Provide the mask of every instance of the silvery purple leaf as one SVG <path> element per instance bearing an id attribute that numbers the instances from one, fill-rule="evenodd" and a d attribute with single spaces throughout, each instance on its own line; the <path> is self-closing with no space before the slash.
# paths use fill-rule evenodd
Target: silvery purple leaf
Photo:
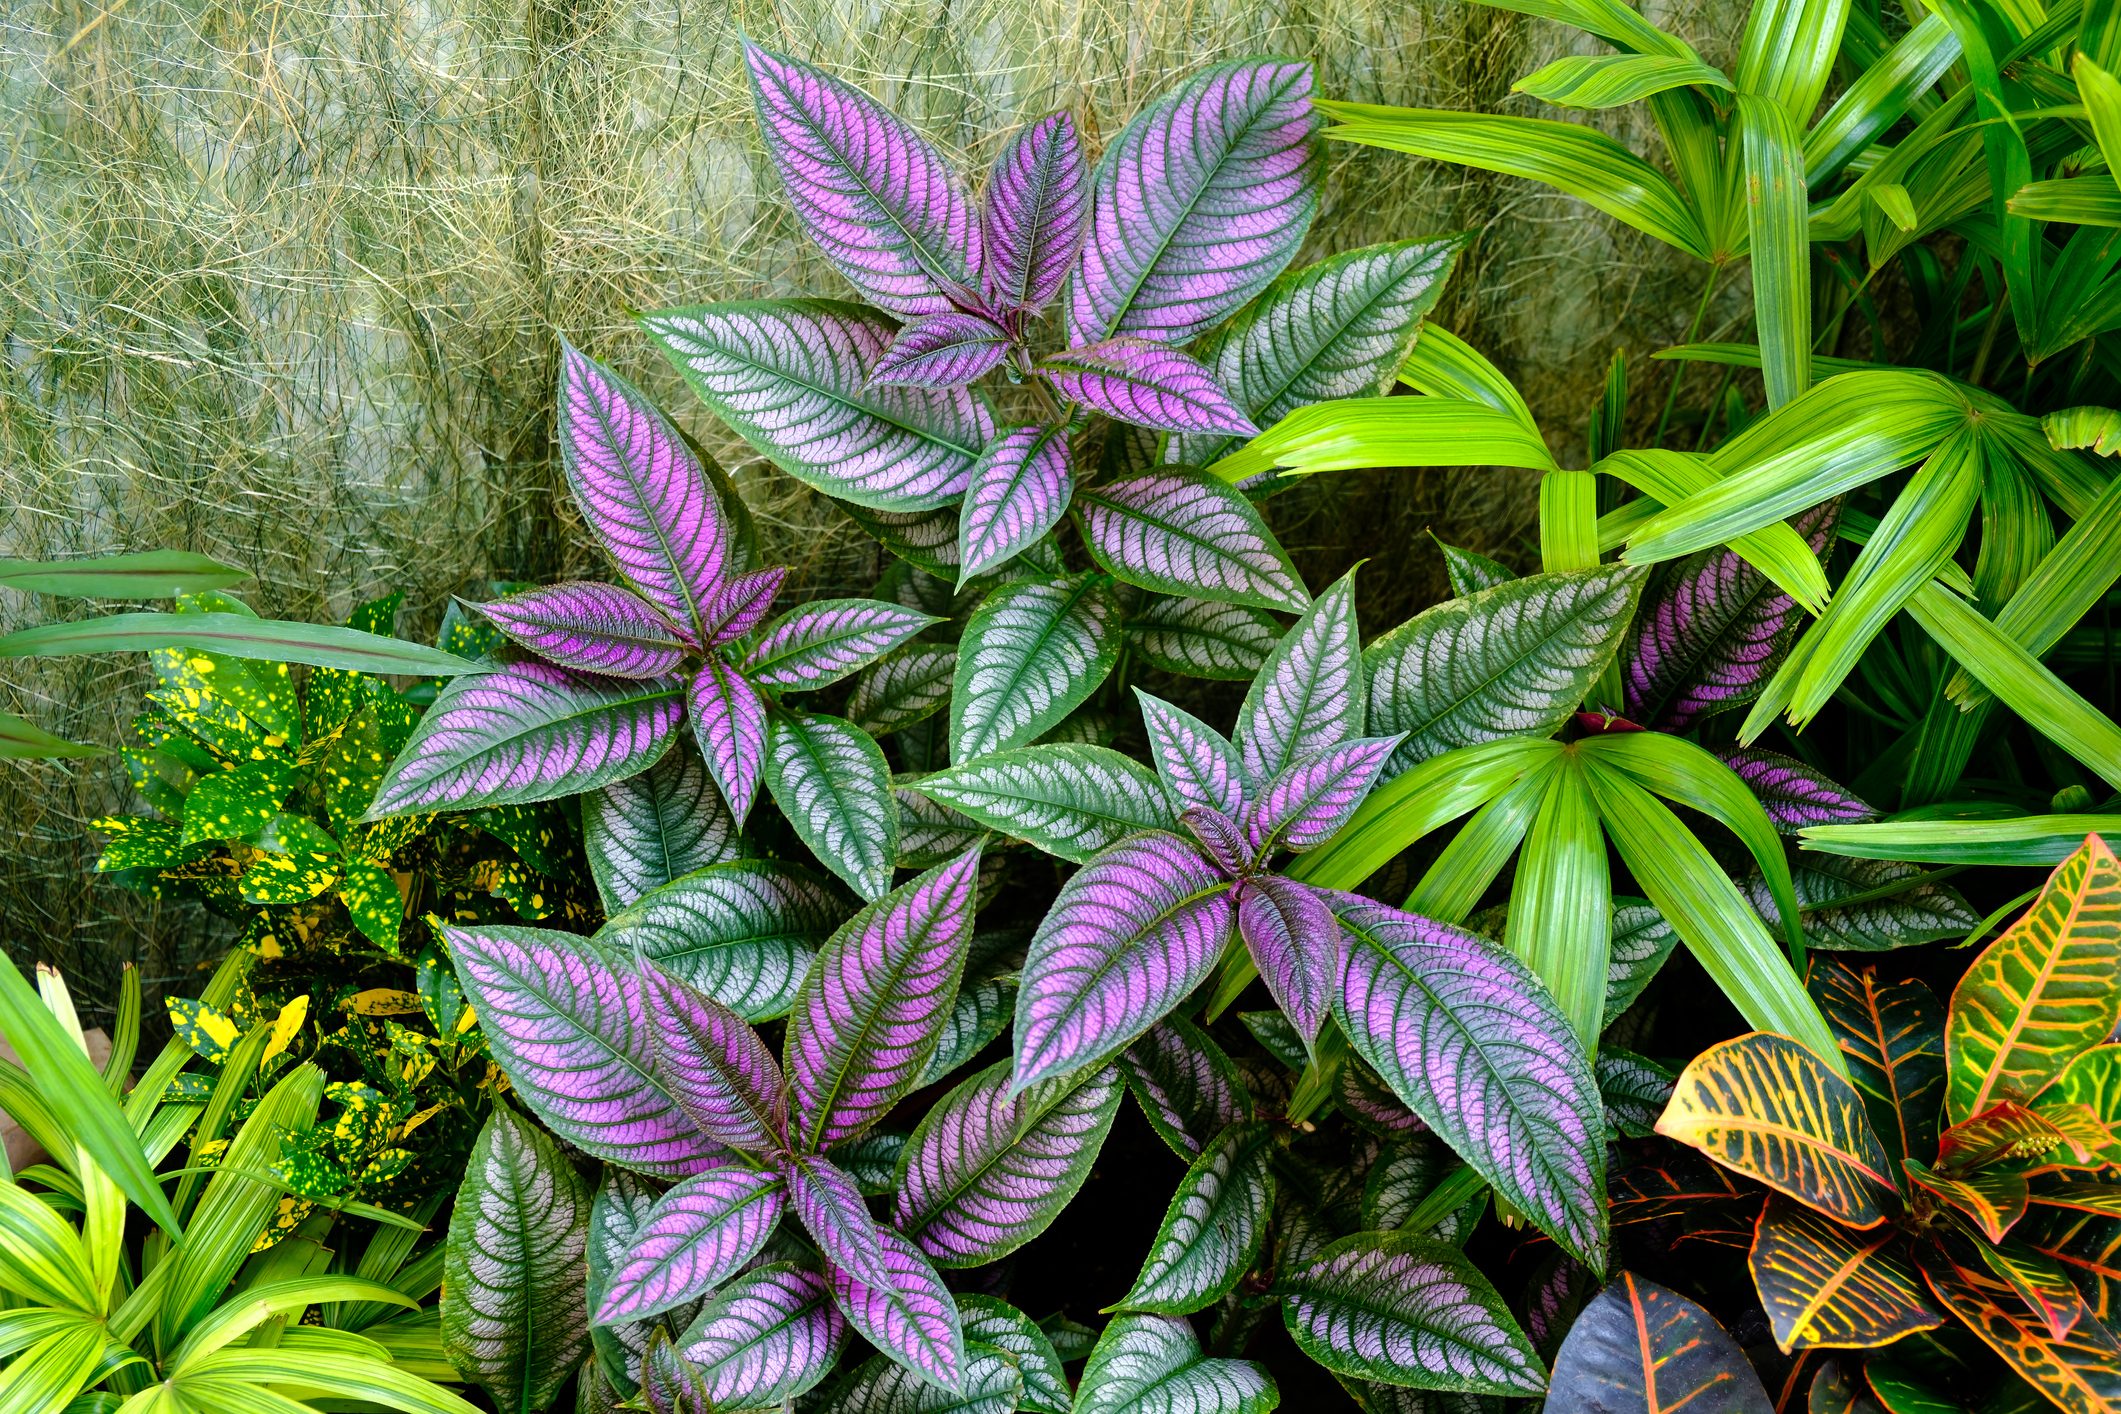
<path id="1" fill-rule="evenodd" d="M 871 1280 L 831 1262 L 826 1275 L 834 1296 L 853 1327 L 888 1357 L 932 1383 L 954 1392 L 962 1389 L 966 1372 L 966 1357 L 960 1317 L 954 1299 L 927 1258 L 900 1234 L 887 1228 L 875 1230 L 884 1265 L 880 1278 Z"/>
<path id="2" fill-rule="evenodd" d="M 1145 107 L 1106 150 L 1094 174 L 1092 225 L 1069 291 L 1070 342 L 1082 345 L 1118 335 L 1137 335 L 1183 345 L 1264 290 L 1297 253 L 1316 211 L 1322 164 L 1316 150 L 1310 65 L 1272 59 L 1214 65 Z"/>
<path id="3" fill-rule="evenodd" d="M 583 848 L 607 915 L 623 909 L 646 893 L 683 874 L 737 857 L 743 849 L 733 817 L 693 751 L 671 750 L 647 771 L 581 796 Z"/>
<path id="4" fill-rule="evenodd" d="M 1016 1087 L 1020 1090 L 1046 1077 L 1088 1066 L 1118 1051 L 1173 1008 L 1209 974 L 1229 937 L 1235 914 L 1230 883 L 1190 843 L 1170 834 L 1146 832 L 1121 841 L 1078 871 L 1062 888 L 1031 941 L 1020 985 L 1015 1035 Z"/>
<path id="5" fill-rule="evenodd" d="M 786 1143 L 787 1109 L 780 1069 L 764 1044 L 740 1016 L 703 993 L 672 977 L 655 963 L 643 960 L 641 970 L 656 1078 L 704 1136 L 723 1146 L 752 1154 L 769 1153 Z"/>
<path id="6" fill-rule="evenodd" d="M 787 690 L 810 690 L 831 684 L 869 664 L 938 620 L 898 604 L 870 599 L 828 599 L 811 601 L 785 614 L 768 627 L 743 660 L 742 671 L 756 685 Z"/>
<path id="7" fill-rule="evenodd" d="M 1237 918 L 1240 932 L 1274 1000 L 1308 1045 L 1315 1039 L 1331 1007 L 1341 968 L 1342 941 L 1338 921 L 1326 900 L 1307 884 L 1268 875 L 1248 882 L 1240 893 Z"/>
<path id="8" fill-rule="evenodd" d="M 818 950 L 851 909 L 843 891 L 795 863 L 747 858 L 692 871 L 654 889 L 609 917 L 595 939 L 618 956 L 643 958 L 752 1022 L 784 1015 Z"/>
<path id="9" fill-rule="evenodd" d="M 1066 512 L 1072 492 L 1071 453 L 1065 427 L 1026 426 L 1009 430 L 982 452 L 971 473 L 959 519 L 959 584 L 1002 565 L 1048 532 Z"/>
<path id="10" fill-rule="evenodd" d="M 973 850 L 914 879 L 856 915 L 829 940 L 799 992 L 789 1022 L 784 1052 L 795 1121 L 792 1142 L 803 1151 L 827 1148 L 859 1136 L 915 1086 L 936 1046 L 936 1032 L 956 993 L 971 935 L 980 854 Z"/>
<path id="11" fill-rule="evenodd" d="M 1397 1097 L 1368 1065 L 1355 1058 L 1342 1068 L 1335 1090 L 1335 1100 L 1342 1112 L 1361 1128 L 1387 1142 L 1400 1141 L 1429 1132 L 1428 1126 Z"/>
<path id="12" fill-rule="evenodd" d="M 1918 881 L 1927 872 L 1921 866 L 1890 860 L 1853 858 L 1806 852 L 1791 866 L 1792 884 L 1805 937 L 1814 950 L 1873 952 L 1967 936 L 1980 922 L 1980 915 L 1957 890 L 1944 883 Z M 1756 870 L 1740 884 L 1757 913 L 1779 929 L 1781 913 L 1765 878 Z"/>
<path id="13" fill-rule="evenodd" d="M 903 316 L 942 313 L 971 296 L 981 238 L 971 202 L 948 161 L 905 122 L 864 93 L 813 68 L 747 43 L 745 47 L 762 131 L 801 227 L 869 302 Z"/>
<path id="14" fill-rule="evenodd" d="M 871 385 L 869 375 L 897 330 L 875 311 L 829 301 L 730 302 L 654 313 L 641 320 L 703 401 L 758 452 L 783 470 L 831 496 L 880 512 L 913 512 L 941 507 L 961 497 L 976 457 L 997 434 L 994 413 L 981 395 L 969 388 L 940 390 Z"/>
<path id="15" fill-rule="evenodd" d="M 983 194 L 984 290 L 997 312 L 1020 315 L 1038 311 L 1056 296 L 1078 254 L 1087 229 L 1090 201 L 1089 172 L 1072 115 L 1056 111 L 1018 130 L 998 155 Z"/>
<path id="16" fill-rule="evenodd" d="M 1663 567 L 1637 612 L 1624 677 L 1625 715 L 1648 727 L 1682 732 L 1710 715 L 1736 708 L 1756 698 L 1779 666 L 1806 617 L 1803 608 L 1738 555 L 1726 549 L 1710 549 Z M 1838 520 L 1840 503 L 1839 497 L 1792 518 L 1789 522 L 1817 554 L 1828 544 Z"/>
<path id="17" fill-rule="evenodd" d="M 647 1414 L 690 1414 L 712 1408 L 713 1401 L 704 1374 L 683 1357 L 660 1322 L 651 1327 L 639 1366 L 639 1388 L 633 1403 Z M 588 1402 L 589 1396 L 579 1382 L 575 1414 L 605 1414 Z M 588 1381 L 591 1371 L 585 1369 L 582 1381 Z"/>
<path id="18" fill-rule="evenodd" d="M 718 1167 L 726 1158 L 719 1146 L 703 1137 L 655 1076 L 640 979 L 614 964 L 592 940 L 547 930 L 499 925 L 441 928 L 461 983 L 477 1014 L 482 1033 L 517 1095 L 553 1131 L 593 1156 L 646 1174 L 683 1176 Z"/>
<path id="19" fill-rule="evenodd" d="M 1300 757 L 1283 770 L 1246 811 L 1246 834 L 1255 849 L 1265 846 L 1303 852 L 1325 842 L 1347 822 L 1368 794 L 1402 736 L 1361 738 Z"/>
<path id="20" fill-rule="evenodd" d="M 782 1154 L 776 1161 L 787 1184 L 789 1208 L 831 1266 L 888 1286 L 891 1273 L 876 1224 L 855 1181 L 831 1162 L 815 1154 Z"/>
<path id="21" fill-rule="evenodd" d="M 758 625 L 768 614 L 788 572 L 786 567 L 772 567 L 736 576 L 727 581 L 709 606 L 706 627 L 705 647 L 713 647 L 740 639 Z"/>
<path id="22" fill-rule="evenodd" d="M 1272 1376 L 1255 1362 L 1205 1356 L 1190 1325 L 1181 1317 L 1128 1313 L 1111 1319 L 1089 1356 L 1079 1382 L 1074 1414 L 1266 1414 L 1277 1407 L 1280 1396 Z"/>
<path id="23" fill-rule="evenodd" d="M 814 1414 L 1011 1414 L 1025 1393 L 1024 1379 L 1013 1356 L 995 1346 L 967 1338 L 962 1379 L 957 1390 L 946 1390 L 929 1382 L 927 1378 L 883 1356 L 872 1357 L 834 1386 L 826 1402 L 816 1406 Z"/>
<path id="24" fill-rule="evenodd" d="M 1132 1288 L 1114 1305 L 1125 1310 L 1185 1314 L 1206 1308 L 1224 1297 L 1255 1266 L 1267 1235 L 1276 1187 L 1272 1170 L 1274 1128 L 1266 1123 L 1250 1122 L 1233 1125 L 1214 1138 L 1188 1167 L 1153 1239 Z"/>
<path id="25" fill-rule="evenodd" d="M 1210 806 L 1192 805 L 1180 813 L 1180 823 L 1210 860 L 1233 880 L 1250 873 L 1254 860 L 1253 851 L 1242 828 L 1226 814 Z"/>
<path id="26" fill-rule="evenodd" d="M 654 764 L 671 742 L 681 711 L 674 679 L 628 680 L 584 675 L 546 663 L 527 661 L 451 680 L 422 717 L 376 791 L 366 818 L 373 819 L 415 811 L 460 810 L 482 805 L 530 803 L 592 790 L 630 776 Z"/>
<path id="27" fill-rule="evenodd" d="M 661 413 L 633 386 L 563 341 L 559 396 L 560 436 L 565 471 L 581 512 L 618 568 L 654 604 L 697 641 L 704 640 L 705 607 L 721 587 L 728 568 L 728 532 L 706 471 Z"/>
<path id="28" fill-rule="evenodd" d="M 569 582 L 534 588 L 474 608 L 517 644 L 561 666 L 612 676 L 632 678 L 657 677 L 674 669 L 685 654 L 679 631 L 657 608 L 620 586 L 589 582 Z"/>
<path id="29" fill-rule="evenodd" d="M 1187 712 L 1136 688 L 1152 759 L 1159 776 L 1177 809 L 1200 805 L 1234 818 L 1244 810 L 1244 767 L 1235 747 L 1220 733 Z"/>
<path id="30" fill-rule="evenodd" d="M 1301 755 L 1320 752 L 1352 738 L 1363 729 L 1366 698 L 1350 572 L 1323 594 L 1286 635 L 1254 680 L 1240 709 L 1233 737 L 1248 777 L 1256 789 L 1274 780 Z"/>
<path id="31" fill-rule="evenodd" d="M 777 708 L 769 717 L 764 775 L 767 787 L 798 836 L 826 867 L 866 898 L 876 898 L 888 890 L 897 852 L 897 807 L 891 790 L 889 767 L 874 740 L 841 718 Z"/>
<path id="32" fill-rule="evenodd" d="M 758 789 L 765 750 L 765 704 L 755 688 L 734 668 L 711 656 L 692 679 L 686 695 L 696 746 L 740 830 Z"/>
<path id="33" fill-rule="evenodd" d="M 676 1308 L 707 1294 L 737 1271 L 766 1244 L 786 1202 L 778 1176 L 742 1167 L 729 1167 L 687 1178 L 662 1196 L 635 1230 L 627 1251 L 610 1269 L 594 1320 L 600 1324 L 639 1320 Z"/>
<path id="34" fill-rule="evenodd" d="M 1013 1099 L 1009 1093 L 1010 1066 L 1004 1061 L 961 1082 L 926 1114 L 900 1159 L 893 1224 L 939 1265 L 955 1268 L 978 1266 L 998 1259 L 1042 1233 L 1064 1209 L 1088 1177 L 1116 1115 L 1122 1092 L 1117 1075 L 1110 1067 L 1036 1086 Z"/>
<path id="35" fill-rule="evenodd" d="M 1188 1164 L 1226 1126 L 1252 1117 L 1252 1102 L 1235 1063 L 1205 1032 L 1175 1014 L 1153 1026 L 1120 1056 L 1119 1063 L 1123 1078 L 1155 1132 Z"/>
<path id="36" fill-rule="evenodd" d="M 1248 681 L 1259 670 L 1281 636 L 1280 624 L 1264 611 L 1253 607 L 1182 597 L 1157 597 L 1129 619 L 1127 639 L 1138 655 L 1151 666 L 1174 674 L 1223 680 Z"/>
<path id="37" fill-rule="evenodd" d="M 958 311 L 927 315 L 905 326 L 878 360 L 869 377 L 874 384 L 938 388 L 960 387 L 971 383 L 1001 364 L 1010 349 L 1009 333 L 980 315 Z"/>
<path id="38" fill-rule="evenodd" d="M 1809 826 L 1868 822 L 1880 818 L 1880 812 L 1841 785 L 1798 759 L 1764 749 L 1732 746 L 1715 753 L 1749 788 L 1779 835 L 1792 836 Z"/>
<path id="39" fill-rule="evenodd" d="M 1300 613 L 1309 603 L 1309 596 L 1287 555 L 1252 503 L 1226 481 L 1191 469 L 1169 468 L 1132 476 L 1078 493 L 1075 500 L 1082 513 L 1086 544 L 1097 561 L 1116 577 L 1158 592 Z"/>
<path id="40" fill-rule="evenodd" d="M 679 1351 L 702 1373 L 707 1391 L 719 1407 L 731 1409 L 771 1408 L 814 1387 L 831 1369 L 846 1343 L 847 1327 L 822 1276 L 783 1264 L 762 1267 L 740 1276 L 721 1289 L 678 1340 Z"/>
<path id="41" fill-rule="evenodd" d="M 587 1317 L 601 1305 L 612 1268 L 626 1255 L 635 1233 L 662 1194 L 659 1188 L 648 1180 L 618 1168 L 606 1166 L 590 1209 L 587 1258 Z M 590 1334 L 595 1348 L 594 1366 L 600 1367 L 619 1391 L 638 1384 L 643 1357 L 652 1336 L 662 1323 L 681 1330 L 698 1313 L 696 1303 L 665 1313 L 666 1319 L 601 1325 L 592 1322 Z"/>
<path id="42" fill-rule="evenodd" d="M 1347 940 L 1345 970 L 1335 1008 L 1353 1048 L 1425 1122 L 1510 1202 L 1586 1265 L 1602 1270 L 1608 1240 L 1604 1199 L 1605 1137 L 1602 1100 L 1571 1024 L 1536 977 L 1509 953 L 1470 933 L 1350 895 L 1335 895 L 1335 905 Z"/>
<path id="43" fill-rule="evenodd" d="M 1056 726 L 1087 699 L 1111 672 L 1120 657 L 1123 610 L 1116 587 L 1107 576 L 1089 573 L 1062 578 L 1018 580 L 994 590 L 972 614 L 961 637 L 950 706 L 951 759 L 962 762 L 1033 741 Z"/>
<path id="44" fill-rule="evenodd" d="M 1174 433 L 1219 433 L 1248 438 L 1260 431 L 1205 365 L 1182 349 L 1140 338 L 1120 337 L 1077 348 L 1042 361 L 1037 368 L 1063 397 L 1131 425 Z"/>

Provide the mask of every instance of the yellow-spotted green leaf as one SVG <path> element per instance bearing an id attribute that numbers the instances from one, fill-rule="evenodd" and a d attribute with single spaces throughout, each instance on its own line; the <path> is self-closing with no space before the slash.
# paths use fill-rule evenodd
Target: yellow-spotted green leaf
<path id="1" fill-rule="evenodd" d="M 1784 1037 L 1757 1032 L 1712 1047 L 1688 1065 L 1657 1128 L 1659 1133 L 1701 1150 L 1714 1160 L 1780 1191 L 1852 1228 L 1871 1228 L 1883 1222 L 1894 1188 L 1889 1159 L 1869 1126 L 1860 1094 L 1812 1053 Z"/>
<path id="2" fill-rule="evenodd" d="M 1955 987 L 1946 1031 L 1947 1109 L 1953 1122 L 1967 1120 L 2000 1100 L 2031 1101 L 2079 1055 L 2105 1041 L 2121 1018 L 2121 865 L 2103 840 L 2094 835 L 2056 869 L 2027 913 L 1977 958 Z"/>
<path id="3" fill-rule="evenodd" d="M 1903 1160 L 1903 1169 L 1919 1188 L 1972 1223 L 1991 1242 L 2000 1241 L 2024 1215 L 2028 1202 L 2028 1183 L 2022 1172 L 1990 1170 L 1961 1177 L 1941 1173 L 1914 1159 Z"/>
<path id="4" fill-rule="evenodd" d="M 1547 1404 L 1552 1410 L 1671 1414 L 1699 1409 L 1704 1414 L 1772 1414 L 1774 1406 L 1735 1341 L 1701 1307 L 1674 1292 L 1625 1271 L 1584 1308 L 1557 1354 Z"/>
<path id="5" fill-rule="evenodd" d="M 1854 1233 L 1807 1207 L 1777 1195 L 1770 1197 L 1757 1227 L 1749 1258 L 1753 1279 L 1777 1343 L 1784 1353 L 1817 1347 L 1872 1348 L 1887 1345 L 1912 1332 L 1939 1326 L 1944 1319 L 1929 1301 L 1916 1272 L 1897 1252 L 1902 1235 L 1890 1226 Z"/>

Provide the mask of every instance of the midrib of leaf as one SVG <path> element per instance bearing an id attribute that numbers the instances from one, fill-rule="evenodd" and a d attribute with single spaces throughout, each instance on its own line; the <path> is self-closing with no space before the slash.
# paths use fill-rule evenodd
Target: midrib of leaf
<path id="1" fill-rule="evenodd" d="M 1058 143 L 1049 145 L 1038 166 L 1037 178 L 1033 185 L 1034 197 L 1026 230 L 1033 237 L 1043 231 L 1047 214 Z M 1039 243 L 1032 239 L 1026 241 L 1026 254 L 1015 288 L 1003 292 L 1008 303 L 1018 309 L 1025 307 L 1028 284 Z"/>
<path id="2" fill-rule="evenodd" d="M 809 1136 L 813 1141 L 817 1139 L 841 1092 L 854 1059 L 873 1032 L 885 1008 L 886 1001 L 906 974 L 915 956 L 927 950 L 927 941 L 933 934 L 936 918 L 942 911 L 940 904 L 932 913 L 921 934 L 923 941 L 918 944 L 910 942 L 904 953 L 889 970 L 876 994 L 877 998 L 851 1040 L 842 1048 L 842 1059 L 832 1067 L 832 1084 L 817 1109 L 817 1119 Z M 923 1038 L 927 1043 L 931 1058 L 936 1037 L 932 1032 Z M 872 917 L 882 918 L 887 911 L 880 909 Z M 920 1072 L 913 1069 L 916 1081 Z"/>
<path id="3" fill-rule="evenodd" d="M 1903 1157 L 1913 1152 L 1912 1136 L 1906 1112 L 1906 1101 L 1900 1085 L 1900 1073 L 1903 1063 L 1896 1055 L 1886 1033 L 1882 1007 L 1877 990 L 1876 972 L 1866 970 L 1859 974 L 1863 988 L 1862 999 L 1866 1015 L 1872 1022 L 1873 1036 L 1876 1041 L 1900 1140 L 1900 1151 Z"/>
<path id="4" fill-rule="evenodd" d="M 679 570 L 680 560 L 660 519 L 647 505 L 647 489 L 627 457 L 620 453 L 616 427 L 600 402 L 592 396 L 593 415 L 604 432 L 605 441 L 635 497 L 636 508 L 645 514 L 663 554 L 665 565 L 671 571 L 690 614 L 694 633 L 705 641 L 705 615 L 688 576 Z M 652 414 L 649 421 L 657 420 Z"/>
<path id="5" fill-rule="evenodd" d="M 1793 1331 L 1801 1332 L 1849 1281 L 1889 1241 L 1895 1229 L 1888 1227 L 1886 1236 L 1867 1246 L 1860 1247 L 1854 1255 L 1832 1271 L 1820 1284 L 1812 1299 L 1804 1303 L 1792 1327 Z"/>

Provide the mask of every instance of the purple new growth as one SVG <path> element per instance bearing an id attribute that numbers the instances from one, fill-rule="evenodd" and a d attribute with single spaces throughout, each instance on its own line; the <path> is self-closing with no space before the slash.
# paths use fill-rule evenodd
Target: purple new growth
<path id="1" fill-rule="evenodd" d="M 1090 202 L 1089 173 L 1074 121 L 1068 113 L 1058 111 L 1020 129 L 998 155 L 985 190 L 982 211 L 985 262 L 984 290 L 993 308 L 1020 334 L 1023 315 L 1034 313 L 1054 299 L 1079 252 L 1086 233 Z"/>

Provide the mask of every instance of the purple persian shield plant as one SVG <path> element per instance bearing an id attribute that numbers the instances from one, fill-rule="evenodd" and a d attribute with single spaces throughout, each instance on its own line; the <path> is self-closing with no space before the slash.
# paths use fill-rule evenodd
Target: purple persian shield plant
<path id="1" fill-rule="evenodd" d="M 989 305 L 1021 336 L 1023 316 L 1042 310 L 1058 294 L 1086 236 L 1090 204 L 1089 171 L 1072 115 L 1057 111 L 1020 129 L 998 155 L 983 194 L 984 289 Z"/>

